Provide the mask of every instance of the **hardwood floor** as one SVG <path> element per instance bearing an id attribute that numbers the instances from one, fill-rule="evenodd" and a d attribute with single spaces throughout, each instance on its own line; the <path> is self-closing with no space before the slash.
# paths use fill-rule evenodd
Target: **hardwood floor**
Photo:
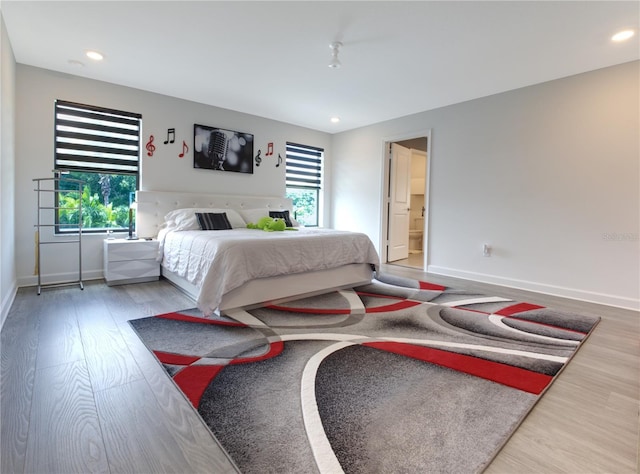
<path id="1" fill-rule="evenodd" d="M 34 288 L 20 289 L 2 331 L 0 389 L 1 459 L 0 472 L 5 473 L 83 473 L 101 472 L 124 473 L 224 473 L 237 471 L 210 432 L 128 325 L 127 320 L 192 307 L 195 303 L 167 282 L 158 282 L 108 288 L 103 282 L 86 282 L 84 292 L 75 287 L 48 290 L 37 296 Z"/>
<path id="2" fill-rule="evenodd" d="M 393 262 L 393 267 L 401 266 L 404 267 L 410 267 L 416 269 L 422 269 L 424 266 L 424 252 L 419 252 L 417 253 L 410 253 L 406 259 L 397 260 Z"/>
<path id="3" fill-rule="evenodd" d="M 235 467 L 192 408 L 128 325 L 127 320 L 192 307 L 194 302 L 165 281 L 113 287 L 99 281 L 86 283 L 84 292 L 75 287 L 46 290 L 38 297 L 34 288 L 20 288 L 1 333 L 0 413 L 1 473 L 78 473 L 101 472 L 146 473 L 215 473 L 236 472 Z M 636 312 L 455 279 L 432 276 L 410 268 L 386 265 L 383 271 L 490 294 L 503 296 L 563 309 L 600 315 L 603 321 L 487 469 L 486 473 L 637 473 L 640 419 L 640 314 Z"/>

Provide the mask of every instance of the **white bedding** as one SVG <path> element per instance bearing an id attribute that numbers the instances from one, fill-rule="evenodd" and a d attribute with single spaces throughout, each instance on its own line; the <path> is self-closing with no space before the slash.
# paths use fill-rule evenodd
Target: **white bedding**
<path id="1" fill-rule="evenodd" d="M 353 263 L 367 263 L 377 266 L 380 260 L 371 241 L 366 234 L 317 228 L 301 228 L 297 231 L 269 232 L 251 229 L 236 229 L 212 231 L 174 231 L 162 232 L 160 236 L 163 267 L 182 277 L 200 289 L 197 305 L 207 316 L 217 309 L 224 294 L 254 279 L 334 268 Z"/>

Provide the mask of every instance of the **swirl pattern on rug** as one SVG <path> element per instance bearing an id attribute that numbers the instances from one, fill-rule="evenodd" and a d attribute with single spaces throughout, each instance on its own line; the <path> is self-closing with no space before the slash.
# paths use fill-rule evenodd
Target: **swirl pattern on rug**
<path id="1" fill-rule="evenodd" d="M 243 472 L 322 472 L 476 472 L 484 469 L 600 320 L 595 317 L 564 312 L 504 298 L 473 294 L 425 282 L 386 276 L 362 287 L 251 310 L 236 310 L 219 317 L 204 318 L 194 309 L 129 321 Z"/>

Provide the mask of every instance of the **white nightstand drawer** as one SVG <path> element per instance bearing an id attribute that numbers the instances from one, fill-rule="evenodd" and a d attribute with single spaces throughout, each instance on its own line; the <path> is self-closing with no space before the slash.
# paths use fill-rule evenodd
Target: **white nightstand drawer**
<path id="1" fill-rule="evenodd" d="M 158 245 L 158 241 L 146 241 L 142 240 L 138 241 L 112 240 L 114 241 L 107 241 L 106 247 L 108 247 L 108 261 L 123 261 L 135 259 L 154 259 L 157 257 Z"/>
<path id="2" fill-rule="evenodd" d="M 103 246 L 104 250 L 104 277 L 107 284 L 112 285 L 135 283 L 151 281 L 159 279 L 160 273 L 160 266 L 158 261 L 156 260 L 159 242 L 154 240 L 149 241 L 141 240 L 106 239 Z"/>
<path id="3" fill-rule="evenodd" d="M 160 267 L 158 262 L 154 260 L 132 260 L 130 261 L 118 261 L 110 263 L 107 276 L 108 283 L 112 284 L 115 282 L 137 280 L 142 278 L 146 279 L 151 277 L 151 279 L 158 279 L 160 272 Z"/>

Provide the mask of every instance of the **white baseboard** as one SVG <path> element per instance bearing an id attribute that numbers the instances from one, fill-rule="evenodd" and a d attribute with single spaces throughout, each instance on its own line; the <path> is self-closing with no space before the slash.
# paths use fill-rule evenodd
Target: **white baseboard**
<path id="1" fill-rule="evenodd" d="M 640 311 L 640 300 L 614 295 L 593 292 L 509 278 L 430 265 L 427 271 L 434 274 L 498 285 L 513 288 L 556 296 L 637 311 Z M 15 284 L 2 303 L 2 326 L 17 292 L 17 288 Z M 65 274 L 47 275 L 45 281 L 49 283 L 71 281 L 78 276 L 76 274 Z M 83 280 L 94 280 L 103 278 L 103 270 L 96 270 L 83 272 Z M 31 286 L 37 285 L 37 276 L 19 278 L 18 287 Z"/>
<path id="2" fill-rule="evenodd" d="M 78 272 L 71 272 L 67 273 L 62 273 L 42 275 L 42 285 L 51 284 L 56 284 L 62 282 L 72 282 L 77 280 L 78 276 Z M 102 269 L 97 270 L 85 271 L 84 270 L 82 275 L 83 281 L 95 280 L 104 278 L 104 274 Z M 21 287 L 37 286 L 37 276 L 22 277 L 18 279 L 18 286 Z"/>
<path id="3" fill-rule="evenodd" d="M 15 299 L 17 292 L 18 287 L 15 281 L 14 281 L 11 287 L 5 296 L 2 301 L 1 307 L 0 320 L 0 330 L 1 330 L 8 315 L 11 307 Z"/>
<path id="4" fill-rule="evenodd" d="M 637 311 L 640 310 L 640 300 L 621 296 L 593 292 L 522 280 L 507 278 L 498 276 L 465 271 L 430 265 L 427 271 L 434 274 L 475 281 L 529 291 L 594 303 Z"/>

